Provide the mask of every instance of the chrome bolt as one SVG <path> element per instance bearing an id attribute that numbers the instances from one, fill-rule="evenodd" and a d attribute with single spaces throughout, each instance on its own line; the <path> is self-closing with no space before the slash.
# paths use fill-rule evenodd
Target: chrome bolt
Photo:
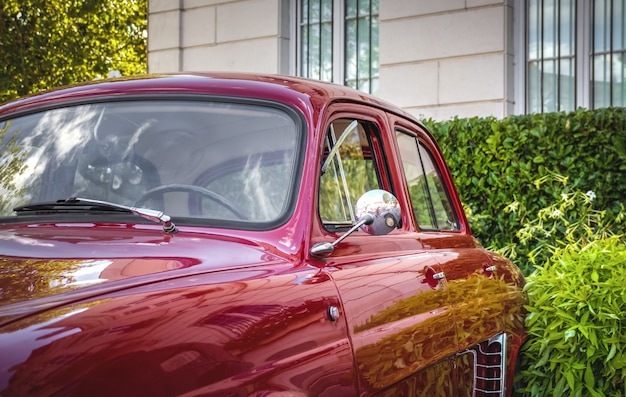
<path id="1" fill-rule="evenodd" d="M 337 321 L 340 316 L 340 314 L 339 309 L 335 306 L 329 306 L 327 311 L 329 319 L 334 322 L 335 321 Z"/>

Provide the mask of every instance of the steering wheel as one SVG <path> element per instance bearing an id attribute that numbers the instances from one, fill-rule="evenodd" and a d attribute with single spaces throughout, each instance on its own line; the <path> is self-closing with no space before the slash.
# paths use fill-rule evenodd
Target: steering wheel
<path id="1" fill-rule="evenodd" d="M 181 192 L 196 193 L 208 198 L 218 204 L 225 208 L 241 220 L 248 220 L 247 216 L 232 204 L 223 196 L 208 189 L 196 185 L 176 184 L 169 184 L 165 185 L 161 185 L 147 191 L 134 203 L 133 207 L 138 207 L 154 196 L 165 193 L 172 192 Z"/>

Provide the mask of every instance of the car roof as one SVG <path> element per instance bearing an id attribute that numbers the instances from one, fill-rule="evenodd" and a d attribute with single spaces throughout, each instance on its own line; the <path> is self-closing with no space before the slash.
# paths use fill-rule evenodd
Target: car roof
<path id="1" fill-rule="evenodd" d="M 0 106 L 0 117 L 10 114 L 32 111 L 44 107 L 62 106 L 67 103 L 96 100 L 102 98 L 122 98 L 129 95 L 135 96 L 161 94 L 197 95 L 208 94 L 273 100 L 292 104 L 297 103 L 314 111 L 318 110 L 335 101 L 349 101 L 366 103 L 412 119 L 414 118 L 395 106 L 369 94 L 336 84 L 298 77 L 270 74 L 233 73 L 228 72 L 205 73 L 152 74 L 93 81 L 62 87 L 16 99 Z"/>

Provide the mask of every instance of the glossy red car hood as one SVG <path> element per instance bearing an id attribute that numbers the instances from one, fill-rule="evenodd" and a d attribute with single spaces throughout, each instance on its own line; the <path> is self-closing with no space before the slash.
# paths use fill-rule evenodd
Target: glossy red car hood
<path id="1" fill-rule="evenodd" d="M 110 224 L 100 225 L 85 223 L 81 224 L 53 223 L 49 224 L 11 225 L 0 226 L 0 325 L 18 317 L 68 302 L 144 284 L 196 274 L 236 268 L 243 268 L 260 264 L 288 264 L 285 260 L 250 240 L 208 233 L 184 231 L 171 235 L 166 234 L 157 228 L 145 225 Z"/>

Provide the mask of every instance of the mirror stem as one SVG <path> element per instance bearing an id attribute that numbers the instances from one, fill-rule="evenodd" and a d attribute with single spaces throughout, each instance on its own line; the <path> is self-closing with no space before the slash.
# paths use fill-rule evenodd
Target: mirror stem
<path id="1" fill-rule="evenodd" d="M 319 257 L 327 257 L 333 253 L 334 247 L 362 226 L 372 224 L 374 221 L 374 216 L 368 213 L 366 213 L 361 219 L 346 232 L 333 242 L 324 242 L 318 243 L 313 246 L 310 251 L 311 255 Z"/>

